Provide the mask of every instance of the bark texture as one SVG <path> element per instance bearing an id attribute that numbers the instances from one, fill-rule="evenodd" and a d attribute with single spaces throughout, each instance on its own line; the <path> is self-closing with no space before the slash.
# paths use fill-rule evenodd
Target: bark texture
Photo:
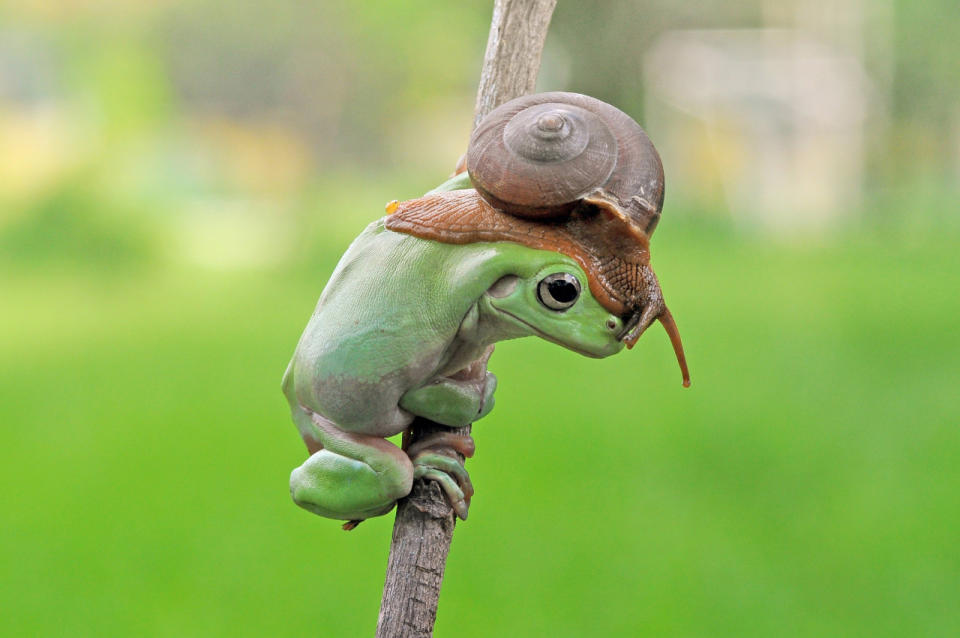
<path id="1" fill-rule="evenodd" d="M 398 503 L 376 636 L 380 638 L 427 638 L 432 636 L 436 618 L 439 594 L 456 519 L 443 491 L 435 481 L 419 479 L 414 482 L 411 494 Z M 427 420 L 417 419 L 412 426 L 409 440 L 413 441 L 440 429 L 450 429 Z M 470 433 L 470 426 L 463 428 L 452 428 L 454 432 Z"/>
<path id="2" fill-rule="evenodd" d="M 410 495 L 398 503 L 384 589 L 376 634 L 377 638 L 428 638 L 432 636 L 446 560 L 455 525 L 455 516 L 440 486 L 432 481 L 420 479 L 415 482 Z M 534 91 L 544 42 L 556 0 L 495 0 L 490 32 L 478 90 L 474 127 L 493 109 L 507 101 Z M 451 429 L 423 419 L 415 419 L 404 447 L 434 431 Z M 471 428 L 467 426 L 452 431 L 469 435 Z"/>
<path id="3" fill-rule="evenodd" d="M 511 99 L 534 92 L 543 47 L 556 0 L 496 0 L 491 25 L 479 86 L 475 112 L 474 127 L 492 110 Z"/>

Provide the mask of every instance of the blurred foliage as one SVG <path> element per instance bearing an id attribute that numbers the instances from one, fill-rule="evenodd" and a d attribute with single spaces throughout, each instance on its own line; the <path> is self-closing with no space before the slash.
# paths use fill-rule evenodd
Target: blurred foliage
<path id="1" fill-rule="evenodd" d="M 324 283 L 346 246 L 389 200 L 413 197 L 442 181 L 465 147 L 489 19 L 490 2 L 220 2 L 18 0 L 0 5 L 0 421 L 0 475 L 8 489 L 0 516 L 0 635 L 358 636 L 374 630 L 392 519 L 373 519 L 349 534 L 292 506 L 286 492 L 287 473 L 305 454 L 279 390 L 280 375 Z M 864 210 L 828 234 L 772 239 L 700 210 L 668 206 L 654 244 L 654 263 L 685 338 L 695 385 L 683 392 L 666 338 L 654 330 L 631 352 L 597 363 L 533 339 L 500 345 L 491 365 L 501 381 L 496 412 L 476 426 L 479 453 L 469 466 L 478 489 L 470 522 L 458 526 L 444 584 L 437 635 L 676 636 L 955 636 L 960 632 L 959 465 L 957 256 L 960 112 L 956 37 L 960 16 L 946 0 L 918 3 L 892 2 L 891 59 L 867 57 L 885 117 L 872 124 Z M 640 57 L 658 33 L 674 28 L 744 28 L 770 22 L 774 3 L 561 2 L 547 44 L 540 86 L 588 92 L 640 116 L 644 102 Z"/>
<path id="2" fill-rule="evenodd" d="M 0 252 L 9 259 L 32 264 L 47 262 L 93 264 L 111 268 L 129 268 L 151 257 L 151 238 L 142 226 L 136 223 L 137 216 L 120 211 L 103 210 L 108 205 L 80 179 L 72 182 L 64 183 L 24 211 L 0 238 Z"/>

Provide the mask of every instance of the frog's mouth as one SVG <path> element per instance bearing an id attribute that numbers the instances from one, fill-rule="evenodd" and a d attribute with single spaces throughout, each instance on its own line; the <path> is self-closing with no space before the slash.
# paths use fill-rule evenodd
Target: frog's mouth
<path id="1" fill-rule="evenodd" d="M 603 358 L 608 353 L 599 353 L 579 347 L 570 343 L 561 341 L 549 335 L 518 316 L 510 312 L 495 305 L 491 300 L 487 302 L 499 313 L 506 316 L 530 330 L 535 334 L 545 340 L 588 357 L 593 358 Z"/>

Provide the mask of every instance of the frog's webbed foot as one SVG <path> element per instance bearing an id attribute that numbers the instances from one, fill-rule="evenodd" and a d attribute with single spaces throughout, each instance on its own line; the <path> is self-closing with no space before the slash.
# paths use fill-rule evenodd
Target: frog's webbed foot
<path id="1" fill-rule="evenodd" d="M 397 500 L 410 493 L 413 477 L 413 466 L 407 454 L 394 444 L 380 437 L 341 430 L 337 425 L 320 415 L 303 408 L 304 419 L 308 419 L 321 439 L 322 447 L 313 452 L 305 462 L 291 473 L 290 487 L 293 500 L 302 507 L 321 516 L 348 521 L 346 529 L 354 528 L 359 520 L 388 513 Z"/>
<path id="2" fill-rule="evenodd" d="M 456 453 L 468 458 L 474 456 L 475 446 L 472 436 L 441 431 L 432 433 L 411 445 L 407 450 L 414 467 L 414 478 L 424 478 L 437 481 L 446 494 L 457 516 L 463 520 L 467 518 L 470 501 L 474 490 L 467 471 Z"/>

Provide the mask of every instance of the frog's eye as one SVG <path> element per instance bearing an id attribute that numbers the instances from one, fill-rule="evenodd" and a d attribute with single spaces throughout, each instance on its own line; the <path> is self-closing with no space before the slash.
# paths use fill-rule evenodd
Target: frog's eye
<path id="1" fill-rule="evenodd" d="M 581 292 L 581 285 L 576 277 L 568 273 L 555 273 L 547 276 L 538 284 L 537 293 L 540 302 L 548 308 L 558 311 L 566 310 L 575 304 Z"/>

